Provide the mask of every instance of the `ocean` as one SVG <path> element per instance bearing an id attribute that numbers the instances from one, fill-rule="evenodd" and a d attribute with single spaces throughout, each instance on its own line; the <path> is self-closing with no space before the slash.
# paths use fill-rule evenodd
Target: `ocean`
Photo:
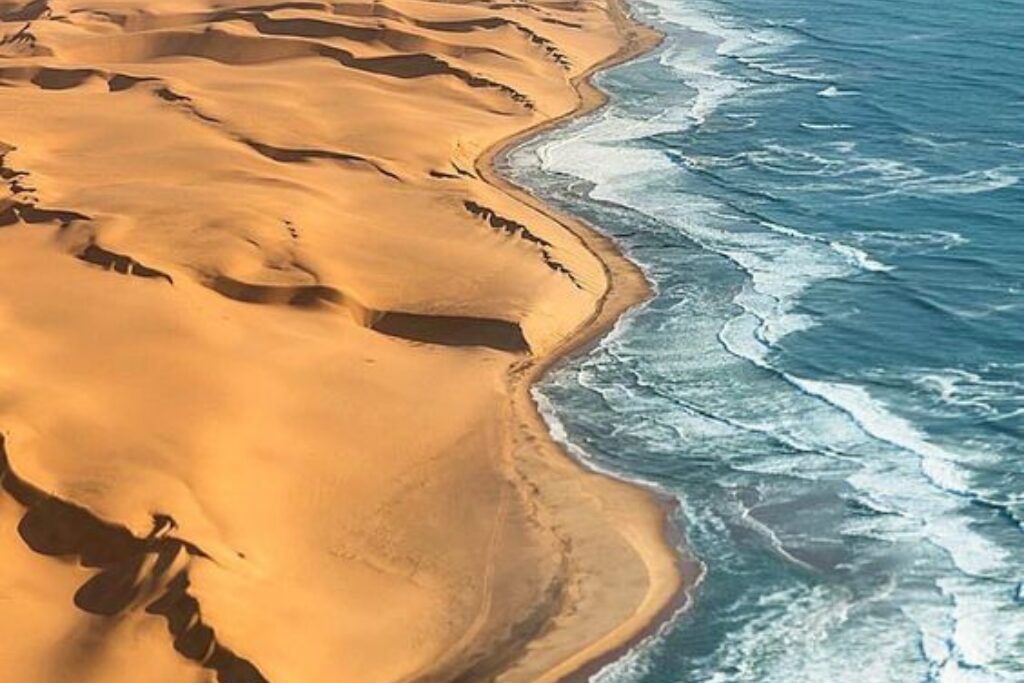
<path id="1" fill-rule="evenodd" d="M 512 150 L 500 163 L 504 173 L 549 201 L 584 217 L 612 237 L 642 266 L 658 292 L 656 298 L 629 314 L 597 348 L 556 368 L 535 392 L 554 433 L 599 468 L 654 485 L 676 498 L 687 547 L 707 568 L 691 607 L 594 679 L 600 683 L 915 681 L 957 682 L 1024 681 L 1024 182 L 1024 4 L 1019 0 L 908 1 L 654 0 L 633 5 L 637 16 L 667 34 L 660 49 L 598 77 L 612 104 Z"/>

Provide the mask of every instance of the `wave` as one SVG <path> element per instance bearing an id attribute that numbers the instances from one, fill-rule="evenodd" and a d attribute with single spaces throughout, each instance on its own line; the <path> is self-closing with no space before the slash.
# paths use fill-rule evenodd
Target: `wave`
<path id="1" fill-rule="evenodd" d="M 942 514 L 943 510 L 954 513 L 975 496 L 971 481 L 963 466 L 969 458 L 934 443 L 909 421 L 895 414 L 872 396 L 863 386 L 806 379 L 785 373 L 786 379 L 810 395 L 818 397 L 849 415 L 867 436 L 913 454 L 919 458 L 920 471 L 940 494 L 948 494 L 955 497 L 942 499 L 932 495 L 919 494 L 928 504 L 916 514 L 927 520 L 927 535 L 946 551 L 959 569 L 969 576 L 1002 576 L 1010 565 L 1008 553 L 996 543 L 972 530 L 969 518 L 957 514 Z M 880 482 L 874 481 L 871 486 L 878 486 Z M 861 479 L 863 485 L 869 479 Z M 906 487 L 910 482 L 901 482 Z"/>
<path id="2" fill-rule="evenodd" d="M 788 379 L 805 392 L 819 397 L 848 414 L 869 436 L 920 456 L 922 470 L 930 480 L 943 490 L 962 495 L 970 495 L 970 487 L 963 473 L 957 469 L 957 463 L 964 458 L 930 442 L 911 422 L 894 414 L 873 398 L 863 386 L 802 378 L 787 374 Z"/>
<path id="3" fill-rule="evenodd" d="M 853 128 L 852 125 L 839 123 L 829 124 L 822 124 L 805 122 L 801 122 L 799 127 L 809 130 L 817 131 L 832 130 L 848 130 Z"/>
<path id="4" fill-rule="evenodd" d="M 880 230 L 882 231 L 853 231 L 848 235 L 860 244 L 866 244 L 871 246 L 897 250 L 919 250 L 923 247 L 929 249 L 933 248 L 944 251 L 963 246 L 970 243 L 969 239 L 959 232 L 947 230 L 937 230 L 918 232 L 899 232 Z"/>
<path id="5" fill-rule="evenodd" d="M 697 33 L 712 37 L 715 42 L 715 54 L 722 56 L 744 55 L 749 56 L 770 54 L 792 45 L 799 40 L 795 33 L 776 27 L 760 28 L 736 25 L 729 21 L 727 17 L 710 6 L 695 1 L 680 3 L 669 0 L 650 0 L 650 4 L 656 9 L 655 23 L 669 24 L 671 29 L 681 30 L 685 33 Z"/>
<path id="6" fill-rule="evenodd" d="M 877 260 L 864 250 L 845 243 L 801 232 L 792 228 L 759 218 L 758 223 L 771 231 L 797 239 L 810 241 L 825 244 L 834 251 L 862 270 L 873 272 L 889 272 L 895 268 Z"/>
<path id="7" fill-rule="evenodd" d="M 898 196 L 931 197 L 970 195 L 998 191 L 1018 185 L 1024 166 L 1006 164 L 984 169 L 977 169 L 951 174 L 932 173 L 910 161 L 858 153 L 856 142 L 838 140 L 806 146 L 791 146 L 773 142 L 756 149 L 734 155 L 732 159 L 742 159 L 757 169 L 770 173 L 766 180 L 773 181 L 772 175 L 803 178 L 814 177 L 841 179 L 843 184 L 810 185 L 806 183 L 786 189 L 807 191 L 856 193 L 857 200 L 864 201 Z M 850 128 L 841 124 L 820 124 L 800 123 L 801 128 L 820 131 Z"/>
<path id="8" fill-rule="evenodd" d="M 969 171 L 959 174 L 931 176 L 927 178 L 905 182 L 893 192 L 896 192 L 921 196 L 966 195 L 997 191 L 1014 186 L 1019 182 L 1021 169 L 1017 167 L 1000 166 L 993 168 Z"/>
<path id="9" fill-rule="evenodd" d="M 1000 379 L 993 376 L 983 377 L 980 372 L 992 375 L 997 373 L 1005 377 L 1011 377 L 1020 368 L 990 364 L 977 372 L 957 368 L 929 369 L 910 372 L 914 384 L 933 395 L 938 401 L 951 409 L 951 415 L 974 414 L 994 418 L 1005 417 L 1024 408 L 1024 382 L 1013 379 Z"/>
<path id="10" fill-rule="evenodd" d="M 897 532 L 897 538 L 915 529 L 923 539 L 942 549 L 960 571 L 958 589 L 949 593 L 962 613 L 973 615 L 975 623 L 959 618 L 940 636 L 929 636 L 937 645 L 924 649 L 936 669 L 950 674 L 968 666 L 985 672 L 996 656 L 979 655 L 967 656 L 973 643 L 990 642 L 970 630 L 1005 607 L 1006 582 L 1013 580 L 1015 563 L 1006 549 L 974 528 L 969 516 L 962 514 L 966 506 L 979 498 L 963 465 L 969 458 L 934 443 L 908 420 L 898 416 L 858 385 L 806 379 L 776 370 L 768 361 L 767 348 L 757 341 L 754 332 L 756 322 L 747 314 L 745 330 L 735 327 L 742 315 L 732 321 L 734 333 L 730 335 L 724 328 L 721 336 L 734 338 L 727 346 L 731 353 L 738 353 L 762 368 L 773 371 L 808 395 L 822 400 L 849 416 L 866 436 L 918 457 L 921 476 L 930 486 L 923 486 L 880 461 L 848 479 L 858 493 L 857 502 L 870 501 L 871 508 L 905 520 L 906 530 Z M 1024 631 L 1024 623 L 1018 618 L 1003 624 L 1001 638 L 1006 643 L 991 652 L 1005 652 Z M 945 613 L 916 614 L 912 618 L 924 632 L 931 632 L 945 617 Z M 1012 505 L 998 504 L 1019 525 Z M 838 435 L 820 430 L 818 434 L 832 442 Z M 890 532 L 884 532 L 877 538 L 891 542 Z M 983 601 L 978 596 L 982 590 L 992 594 Z M 777 423 L 776 429 L 788 429 L 784 423 Z M 816 419 L 809 411 L 805 419 Z"/>
<path id="11" fill-rule="evenodd" d="M 952 577 L 937 581 L 938 590 L 952 603 L 952 622 L 941 648 L 930 653 L 933 664 L 938 673 L 936 680 L 999 682 L 1016 680 L 1018 671 L 1012 660 L 1005 662 L 1004 653 L 1013 652 L 1024 635 L 1024 624 L 1012 611 L 1008 611 L 1003 586 L 987 585 Z"/>
<path id="12" fill-rule="evenodd" d="M 708 9 L 693 3 L 684 4 L 654 0 L 656 23 L 668 23 L 689 33 L 703 36 L 708 43 L 706 48 L 698 41 L 674 42 L 662 54 L 661 63 L 674 71 L 680 80 L 695 93 L 688 107 L 691 119 L 699 126 L 725 102 L 754 85 L 741 77 L 727 75 L 721 67 L 720 60 L 725 59 L 747 64 L 750 68 L 766 72 L 774 69 L 776 76 L 786 71 L 785 65 L 774 63 L 767 67 L 759 61 L 792 44 L 795 40 L 794 36 L 784 31 L 772 28 L 760 29 L 734 26 Z M 797 71 L 792 71 L 789 78 L 811 78 Z"/>
<path id="13" fill-rule="evenodd" d="M 789 551 L 784 543 L 772 528 L 756 519 L 751 513 L 750 509 L 745 506 L 741 506 L 741 512 L 739 518 L 744 524 L 766 539 L 771 549 L 786 561 L 807 571 L 816 572 L 816 567 L 802 560 Z"/>
<path id="14" fill-rule="evenodd" d="M 831 85 L 817 92 L 817 95 L 824 98 L 847 97 L 856 96 L 860 94 L 858 91 L 850 90 L 840 90 L 836 85 Z"/>
<path id="15" fill-rule="evenodd" d="M 688 127 L 703 124 L 721 105 L 749 87 L 750 84 L 740 79 L 726 76 L 716 69 L 714 56 L 690 49 L 676 48 L 669 48 L 662 53 L 659 60 L 662 65 L 674 71 L 682 83 L 694 92 L 685 105 L 685 110 L 690 121 Z"/>
<path id="16" fill-rule="evenodd" d="M 760 58 L 751 58 L 737 57 L 737 61 L 752 69 L 768 75 L 788 80 L 821 83 L 834 80 L 835 75 L 805 69 L 795 68 L 779 62 Z"/>
<path id="17" fill-rule="evenodd" d="M 733 607 L 734 613 L 751 615 L 725 636 L 725 641 L 713 661 L 705 662 L 697 679 L 713 683 L 780 683 L 787 681 L 841 680 L 836 678 L 837 665 L 834 659 L 836 653 L 829 646 L 829 638 L 848 625 L 856 607 L 855 599 L 849 592 L 825 585 L 768 591 L 759 590 L 756 602 L 745 600 Z M 864 680 L 885 680 L 871 675 L 892 672 L 902 658 L 898 641 L 887 639 L 885 644 L 878 644 L 876 635 L 865 630 L 847 644 L 849 654 L 858 659 L 858 674 L 864 676 Z M 865 641 L 872 635 L 875 642 L 873 648 Z"/>
<path id="18" fill-rule="evenodd" d="M 855 247 L 832 240 L 829 244 L 835 251 L 845 256 L 855 263 L 864 270 L 875 272 L 887 272 L 893 270 L 893 266 L 887 265 L 876 260 L 864 251 Z"/>

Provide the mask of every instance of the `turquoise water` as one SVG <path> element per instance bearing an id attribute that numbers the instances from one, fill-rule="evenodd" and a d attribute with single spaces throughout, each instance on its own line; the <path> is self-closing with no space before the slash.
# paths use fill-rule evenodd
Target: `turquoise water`
<path id="1" fill-rule="evenodd" d="M 668 34 L 662 49 L 600 77 L 613 105 L 520 148 L 506 158 L 504 171 L 537 193 L 586 217 L 617 238 L 657 286 L 658 298 L 628 316 L 596 350 L 557 369 L 537 393 L 554 431 L 600 467 L 655 484 L 680 499 L 680 525 L 707 571 L 690 610 L 597 678 L 601 681 L 659 683 L 691 681 L 1024 681 L 1024 182 L 1024 2 L 963 0 L 958 2 L 660 0 L 637 5 L 637 12 Z"/>

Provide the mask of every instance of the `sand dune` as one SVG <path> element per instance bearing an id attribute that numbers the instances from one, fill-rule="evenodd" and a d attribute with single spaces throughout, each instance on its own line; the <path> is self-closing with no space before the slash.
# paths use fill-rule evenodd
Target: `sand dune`
<path id="1" fill-rule="evenodd" d="M 581 79 L 593 67 L 641 48 L 652 38 L 603 2 L 214 2 L 210 0 L 0 0 L 0 630 L 0 670 L 5 680 L 97 682 L 555 681 L 586 668 L 636 637 L 677 597 L 680 570 L 661 533 L 665 514 L 646 493 L 581 469 L 551 443 L 527 393 L 528 385 L 552 358 L 605 327 L 646 289 L 641 277 L 603 239 L 493 178 L 487 161 L 500 142 L 598 101 Z"/>

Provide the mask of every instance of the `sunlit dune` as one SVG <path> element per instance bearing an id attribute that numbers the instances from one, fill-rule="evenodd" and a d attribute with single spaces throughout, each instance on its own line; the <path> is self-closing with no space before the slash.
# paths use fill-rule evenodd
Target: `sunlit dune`
<path id="1" fill-rule="evenodd" d="M 11 681 L 280 683 L 430 681 L 556 681 L 631 642 L 674 602 L 681 581 L 673 552 L 663 538 L 664 512 L 646 492 L 581 469 L 552 443 L 528 395 L 529 382 L 556 356 L 601 330 L 647 292 L 642 278 L 604 239 L 495 179 L 488 160 L 504 139 L 597 103 L 599 96 L 581 80 L 593 67 L 640 51 L 653 37 L 603 2 L 285 2 L 264 5 L 198 0 L 0 0 L 0 478 L 0 678 Z"/>

